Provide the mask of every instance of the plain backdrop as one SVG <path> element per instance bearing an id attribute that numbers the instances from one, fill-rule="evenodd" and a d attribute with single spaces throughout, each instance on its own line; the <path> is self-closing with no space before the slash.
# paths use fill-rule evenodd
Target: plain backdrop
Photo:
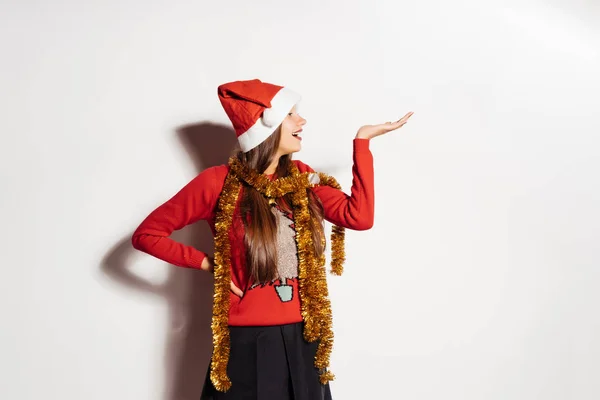
<path id="1" fill-rule="evenodd" d="M 396 120 L 410 110 L 416 112 L 404 128 L 371 141 L 375 161 L 376 222 L 369 232 L 348 231 L 345 276 L 329 278 L 336 338 L 331 367 L 337 378 L 332 384 L 334 399 L 487 400 L 591 400 L 600 398 L 599 200 L 600 8 L 597 2 L 578 0 L 275 1 L 268 0 L 215 2 L 150 0 L 60 1 L 2 1 L 0 16 L 1 250 L 0 398 L 9 400 L 58 399 L 198 400 L 210 353 L 211 275 L 176 267 L 132 249 L 129 237 L 143 218 L 206 167 L 225 162 L 236 139 L 215 92 L 219 83 L 255 78 L 293 88 L 304 96 L 299 110 L 307 120 L 302 151 L 294 156 L 316 169 L 334 175 L 348 193 L 351 185 L 352 139 L 360 125 Z M 175 233 L 175 238 L 211 253 L 213 237 L 203 221 Z"/>

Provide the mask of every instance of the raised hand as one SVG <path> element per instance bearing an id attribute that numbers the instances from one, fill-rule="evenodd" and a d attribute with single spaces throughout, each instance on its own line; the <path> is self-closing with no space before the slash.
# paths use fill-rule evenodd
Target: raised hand
<path id="1" fill-rule="evenodd" d="M 413 114 L 412 110 L 396 122 L 388 122 L 383 124 L 373 125 L 367 125 L 363 126 L 359 129 L 357 133 L 356 138 L 360 138 L 369 139 L 379 136 L 397 129 L 401 128 Z"/>

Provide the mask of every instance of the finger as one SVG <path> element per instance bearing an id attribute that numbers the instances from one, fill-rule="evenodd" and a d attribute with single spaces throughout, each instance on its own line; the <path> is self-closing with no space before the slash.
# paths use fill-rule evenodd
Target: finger
<path id="1" fill-rule="evenodd" d="M 406 119 L 407 119 L 412 115 L 412 111 L 400 119 L 394 122 L 389 121 L 378 126 L 379 128 L 383 129 L 384 132 L 388 132 L 394 130 L 395 130 L 401 127 L 406 123 Z"/>
<path id="2" fill-rule="evenodd" d="M 392 125 L 393 127 L 393 129 L 397 129 L 401 127 L 405 124 L 407 123 L 408 117 L 409 119 L 411 115 L 412 117 L 413 112 L 409 112 L 403 117 L 397 121 Z"/>
<path id="3" fill-rule="evenodd" d="M 243 297 L 244 293 L 232 282 L 230 284 L 231 291 L 235 294 L 240 297 Z"/>
<path id="4" fill-rule="evenodd" d="M 239 297 L 243 297 L 244 296 L 244 292 L 235 285 L 232 282 L 232 289 L 234 293 L 235 294 L 239 296 Z"/>
<path id="5" fill-rule="evenodd" d="M 405 124 L 407 123 L 405 122 L 407 121 L 399 120 L 392 124 L 393 125 L 388 126 L 388 129 L 392 129 L 393 130 L 397 129 L 401 127 Z"/>
<path id="6" fill-rule="evenodd" d="M 398 122 L 401 121 L 407 121 L 410 117 L 411 116 L 415 113 L 411 111 L 412 112 L 409 112 L 402 117 L 402 118 L 398 120 Z"/>
<path id="7" fill-rule="evenodd" d="M 233 288 L 232 286 L 231 290 L 233 294 L 241 298 L 243 297 L 243 293 L 240 289 L 236 288 Z"/>
<path id="8" fill-rule="evenodd" d="M 387 129 L 393 129 L 391 130 L 397 129 L 401 127 L 407 122 L 408 118 L 413 115 L 413 112 L 410 112 L 398 120 L 392 123 L 393 122 L 388 122 L 384 124 L 381 126 Z"/>

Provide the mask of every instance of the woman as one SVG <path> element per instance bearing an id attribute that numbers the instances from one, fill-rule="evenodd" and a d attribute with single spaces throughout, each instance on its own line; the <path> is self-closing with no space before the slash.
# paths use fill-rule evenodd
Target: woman
<path id="1" fill-rule="evenodd" d="M 232 123 L 241 149 L 227 164 L 209 168 L 199 174 L 170 199 L 152 212 L 138 227 L 132 237 L 133 247 L 177 266 L 200 269 L 214 273 L 215 283 L 212 326 L 213 334 L 213 354 L 202 399 L 291 399 L 298 400 L 331 399 L 329 384 L 334 375 L 327 369 L 333 342 L 331 315 L 324 264 L 325 237 L 323 219 L 332 223 L 332 273 L 342 273 L 344 229 L 365 230 L 373 226 L 374 210 L 373 161 L 368 140 L 404 126 L 412 112 L 393 123 L 362 126 L 353 142 L 353 179 L 350 197 L 344 193 L 333 177 L 313 171 L 309 166 L 290 157 L 301 149 L 301 129 L 307 122 L 295 110 L 301 97 L 291 89 L 255 80 L 227 82 L 218 88 L 219 99 Z M 200 250 L 171 240 L 171 233 L 199 220 L 207 220 L 215 237 L 214 259 Z"/>

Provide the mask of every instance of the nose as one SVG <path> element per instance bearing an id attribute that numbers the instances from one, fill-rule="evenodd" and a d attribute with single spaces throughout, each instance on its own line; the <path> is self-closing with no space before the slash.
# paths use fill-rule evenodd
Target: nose
<path id="1" fill-rule="evenodd" d="M 304 126 L 305 125 L 307 121 L 302 117 L 300 117 L 299 124 L 300 126 Z"/>

